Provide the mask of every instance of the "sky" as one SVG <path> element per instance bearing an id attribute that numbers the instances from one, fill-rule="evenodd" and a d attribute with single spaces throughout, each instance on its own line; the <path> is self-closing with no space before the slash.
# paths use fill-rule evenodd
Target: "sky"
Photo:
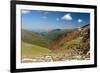
<path id="1" fill-rule="evenodd" d="M 81 13 L 83 12 L 79 13 L 78 11 L 78 13 L 74 12 L 63 12 L 49 11 L 30 10 L 21 10 L 21 17 L 22 29 L 25 29 L 35 31 L 48 31 L 56 29 L 71 29 L 81 27 L 87 24 L 90 24 L 90 14 L 88 13 Z"/>

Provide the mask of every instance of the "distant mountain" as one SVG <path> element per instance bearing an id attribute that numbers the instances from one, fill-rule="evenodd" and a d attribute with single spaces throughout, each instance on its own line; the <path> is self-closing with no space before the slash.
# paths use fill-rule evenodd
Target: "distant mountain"
<path id="1" fill-rule="evenodd" d="M 62 32 L 60 29 L 57 29 L 50 31 L 45 35 L 49 40 L 51 42 L 55 40 Z"/>
<path id="2" fill-rule="evenodd" d="M 66 31 L 66 33 L 72 30 L 73 29 L 55 29 L 48 32 L 44 33 L 43 33 L 48 39 L 50 42 L 54 42 L 52 41 L 57 40 L 55 39 L 59 37 L 57 36 L 61 36 L 60 35 L 65 33 Z"/>
<path id="3" fill-rule="evenodd" d="M 44 47 L 48 47 L 48 45 L 49 43 L 47 38 L 38 33 L 33 32 L 26 30 L 22 29 L 22 37 L 21 37 L 23 42 L 27 42 L 26 43 L 38 45 Z"/>
<path id="4" fill-rule="evenodd" d="M 80 28 L 90 28 L 90 24 L 88 24 L 82 27 Z"/>
<path id="5" fill-rule="evenodd" d="M 22 30 L 22 41 L 28 43 L 38 45 L 44 47 L 48 47 L 50 44 L 51 43 L 59 37 L 57 36 L 59 36 L 70 31 L 72 31 L 72 29 L 55 29 L 50 31 L 44 32 L 36 32 L 23 29 Z"/>

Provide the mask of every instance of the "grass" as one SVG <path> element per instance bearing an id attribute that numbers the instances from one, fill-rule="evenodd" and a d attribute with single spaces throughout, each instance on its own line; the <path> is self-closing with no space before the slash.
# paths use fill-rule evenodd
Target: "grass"
<path id="1" fill-rule="evenodd" d="M 37 45 L 30 44 L 23 42 L 22 43 L 22 57 L 28 57 L 33 58 L 37 56 L 40 56 L 48 54 L 51 52 L 50 50 L 44 47 L 41 47 Z"/>
<path id="2" fill-rule="evenodd" d="M 64 56 L 64 53 L 60 52 L 54 52 L 50 50 L 47 48 L 38 46 L 38 45 L 29 44 L 29 43 L 22 42 L 22 58 L 32 58 L 43 57 L 47 55 L 48 55 L 52 56 L 55 60 L 60 61 L 58 59 Z"/>
<path id="3" fill-rule="evenodd" d="M 58 51 L 60 50 L 56 51 L 52 51 L 45 47 L 42 47 L 38 45 L 29 44 L 29 43 L 22 42 L 22 58 L 26 57 L 27 58 L 31 58 L 44 57 L 45 55 L 49 55 L 52 56 L 55 61 L 68 60 L 72 60 L 77 59 L 76 56 L 81 56 L 77 54 L 74 54 L 77 52 L 77 48 L 80 43 L 81 38 L 78 38 L 76 39 L 66 43 L 62 46 L 63 50 Z M 73 49 L 74 48 L 76 49 Z"/>
<path id="4" fill-rule="evenodd" d="M 49 43 L 47 38 L 37 33 L 31 32 L 32 31 L 22 30 L 22 41 L 26 42 L 27 43 L 38 45 L 44 47 L 48 47 L 48 45 Z"/>

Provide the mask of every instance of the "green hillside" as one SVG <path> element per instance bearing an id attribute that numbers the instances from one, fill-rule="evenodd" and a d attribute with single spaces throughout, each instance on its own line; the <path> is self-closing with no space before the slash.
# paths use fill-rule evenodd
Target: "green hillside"
<path id="1" fill-rule="evenodd" d="M 22 57 L 28 57 L 33 58 L 38 56 L 42 56 L 50 53 L 51 51 L 48 49 L 44 47 L 41 47 L 37 45 L 30 44 L 23 42 L 22 43 Z"/>
<path id="2" fill-rule="evenodd" d="M 46 34 L 45 35 L 51 43 L 59 37 L 57 36 L 59 36 L 65 33 L 72 31 L 74 29 L 55 29 L 51 31 L 50 31 Z"/>
<path id="3" fill-rule="evenodd" d="M 47 38 L 37 33 L 25 30 L 22 30 L 22 41 L 26 42 L 27 43 L 38 45 L 44 47 L 48 47 L 48 45 L 49 43 Z"/>
<path id="4" fill-rule="evenodd" d="M 49 31 L 46 35 L 46 36 L 50 42 L 54 42 L 52 41 L 56 40 L 57 37 L 61 34 L 61 30 L 59 29 L 60 30 L 55 30 Z"/>

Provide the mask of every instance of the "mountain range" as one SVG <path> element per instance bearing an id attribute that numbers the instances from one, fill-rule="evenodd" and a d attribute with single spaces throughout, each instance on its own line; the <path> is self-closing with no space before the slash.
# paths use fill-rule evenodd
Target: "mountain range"
<path id="1" fill-rule="evenodd" d="M 88 24 L 79 28 L 71 29 L 56 29 L 46 32 L 41 32 L 41 33 L 30 31 L 23 29 L 22 30 L 22 38 L 21 36 L 22 40 L 22 47 L 26 47 L 25 46 L 32 49 L 34 50 L 32 51 L 36 51 L 37 48 L 40 48 L 35 54 L 34 53 L 34 52 L 30 54 L 32 54 L 36 55 L 36 53 L 41 55 L 43 54 L 44 54 L 43 50 L 45 49 L 47 51 L 45 52 L 46 54 L 48 53 L 51 55 L 58 54 L 61 54 L 62 56 L 62 53 L 65 58 L 67 55 L 67 60 L 69 55 L 71 59 L 73 57 L 71 56 L 76 56 L 78 55 L 85 56 L 85 58 L 89 58 L 90 57 L 89 53 L 87 56 L 87 54 L 90 50 L 90 25 Z M 28 52 L 28 48 L 27 50 L 23 48 L 24 51 Z M 27 54 L 23 52 L 23 55 Z M 41 54 L 40 53 L 40 52 L 43 53 Z M 34 48 L 35 46 L 36 48 Z M 41 49 L 41 51 L 39 50 Z M 51 52 L 52 52 L 51 54 L 50 53 Z"/>

